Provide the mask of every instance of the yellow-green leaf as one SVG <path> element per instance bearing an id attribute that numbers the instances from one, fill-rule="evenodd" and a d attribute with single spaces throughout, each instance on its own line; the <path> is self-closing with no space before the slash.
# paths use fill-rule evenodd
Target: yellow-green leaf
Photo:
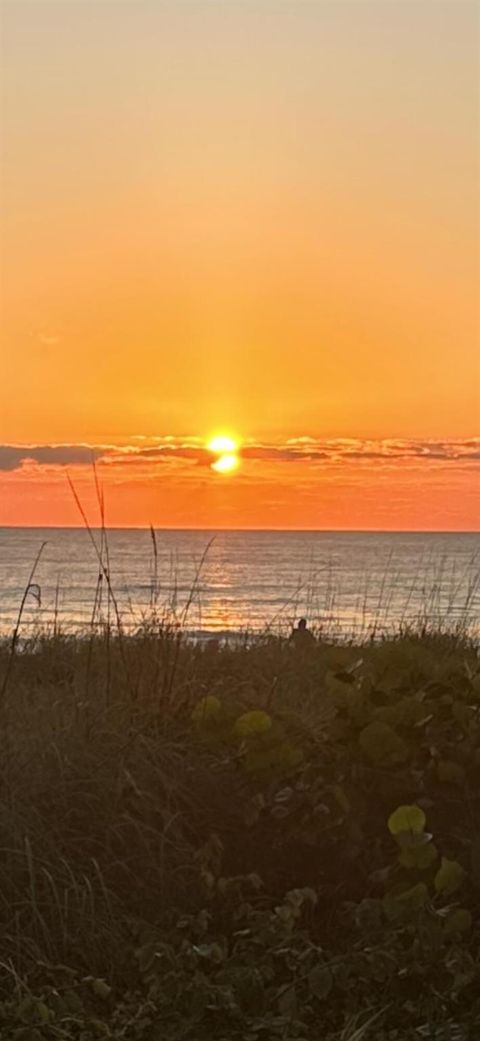
<path id="1" fill-rule="evenodd" d="M 462 866 L 456 861 L 449 860 L 448 858 L 442 857 L 441 866 L 435 876 L 434 883 L 437 894 L 449 895 L 456 891 L 463 883 L 466 873 Z"/>
<path id="2" fill-rule="evenodd" d="M 51 1013 L 47 1005 L 42 1001 L 40 1000 L 36 1002 L 36 1011 L 38 1016 L 43 1023 L 48 1023 L 51 1017 Z"/>
<path id="3" fill-rule="evenodd" d="M 272 720 L 270 716 L 262 710 L 252 710 L 240 716 L 236 721 L 234 727 L 234 732 L 237 737 L 242 738 L 246 738 L 264 733 L 268 731 L 272 728 Z"/>
<path id="4" fill-rule="evenodd" d="M 194 723 L 200 724 L 218 719 L 222 711 L 222 702 L 214 695 L 207 695 L 200 700 L 195 706 L 191 714 L 191 718 Z"/>
<path id="5" fill-rule="evenodd" d="M 390 815 L 387 822 L 390 833 L 395 837 L 405 832 L 413 834 L 421 835 L 424 831 L 426 823 L 426 816 L 423 810 L 415 804 L 410 805 L 401 805 Z"/>
<path id="6" fill-rule="evenodd" d="M 300 748 L 296 748 L 284 740 L 266 747 L 260 747 L 254 746 L 249 749 L 246 756 L 245 765 L 248 772 L 253 774 L 270 773 L 278 778 L 286 778 L 296 771 L 303 761 L 303 753 Z"/>
<path id="7" fill-rule="evenodd" d="M 92 989 L 95 995 L 102 999 L 108 998 L 111 992 L 111 987 L 102 979 L 98 978 L 92 980 Z"/>

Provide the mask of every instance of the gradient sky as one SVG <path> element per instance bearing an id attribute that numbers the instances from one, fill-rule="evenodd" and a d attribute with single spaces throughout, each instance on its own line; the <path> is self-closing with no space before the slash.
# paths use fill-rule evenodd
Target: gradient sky
<path id="1" fill-rule="evenodd" d="M 141 525 L 477 529 L 479 518 L 480 415 L 479 260 L 479 8 L 468 0 L 329 0 L 4 0 L 1 6 L 2 124 L 1 236 L 0 524 L 58 524 L 79 522 L 65 478 L 66 465 L 92 512 L 91 446 L 95 447 L 110 523 Z M 240 469 L 229 477 L 213 473 L 204 445 L 212 433 L 231 432 L 245 445 Z"/>

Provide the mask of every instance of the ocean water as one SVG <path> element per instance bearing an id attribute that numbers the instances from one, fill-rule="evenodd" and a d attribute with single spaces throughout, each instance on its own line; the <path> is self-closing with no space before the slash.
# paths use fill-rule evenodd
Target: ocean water
<path id="1" fill-rule="evenodd" d="M 108 532 L 108 564 L 112 588 L 125 628 L 134 629 L 155 610 L 158 615 L 183 624 L 189 631 L 204 634 L 248 630 L 288 631 L 295 619 L 304 614 L 312 624 L 341 638 L 390 631 L 419 619 L 451 628 L 465 622 L 473 633 L 480 633 L 480 535 L 473 533 L 395 533 L 157 530 L 157 566 L 149 529 L 116 529 Z M 99 562 L 87 532 L 83 529 L 0 528 L 0 634 L 11 633 L 36 555 L 45 542 L 22 618 L 22 631 L 27 633 L 38 627 L 80 632 L 113 616 L 103 580 L 99 583 Z M 101 532 L 93 532 L 100 550 Z"/>

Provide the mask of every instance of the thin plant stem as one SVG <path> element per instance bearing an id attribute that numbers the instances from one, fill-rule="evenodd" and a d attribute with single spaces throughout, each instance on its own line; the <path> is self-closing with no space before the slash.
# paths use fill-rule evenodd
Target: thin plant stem
<path id="1" fill-rule="evenodd" d="M 9 654 L 5 673 L 0 691 L 0 704 L 4 702 L 13 666 L 23 613 L 27 599 L 35 588 L 39 589 L 33 581 L 42 554 L 47 543 L 45 540 L 41 545 L 35 558 L 20 604 L 15 626 L 12 635 Z"/>

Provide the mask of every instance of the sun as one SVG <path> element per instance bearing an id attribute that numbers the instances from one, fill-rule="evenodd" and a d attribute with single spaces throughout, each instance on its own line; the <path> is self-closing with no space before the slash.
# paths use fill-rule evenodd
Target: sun
<path id="1" fill-rule="evenodd" d="M 238 442 L 233 438 L 222 433 L 211 438 L 207 443 L 207 450 L 217 457 L 211 464 L 211 469 L 221 474 L 229 474 L 236 470 L 239 466 L 240 462 L 238 454 Z"/>
<path id="2" fill-rule="evenodd" d="M 207 444 L 208 450 L 216 454 L 223 454 L 236 453 L 237 445 L 232 437 L 224 435 L 215 435 Z"/>

